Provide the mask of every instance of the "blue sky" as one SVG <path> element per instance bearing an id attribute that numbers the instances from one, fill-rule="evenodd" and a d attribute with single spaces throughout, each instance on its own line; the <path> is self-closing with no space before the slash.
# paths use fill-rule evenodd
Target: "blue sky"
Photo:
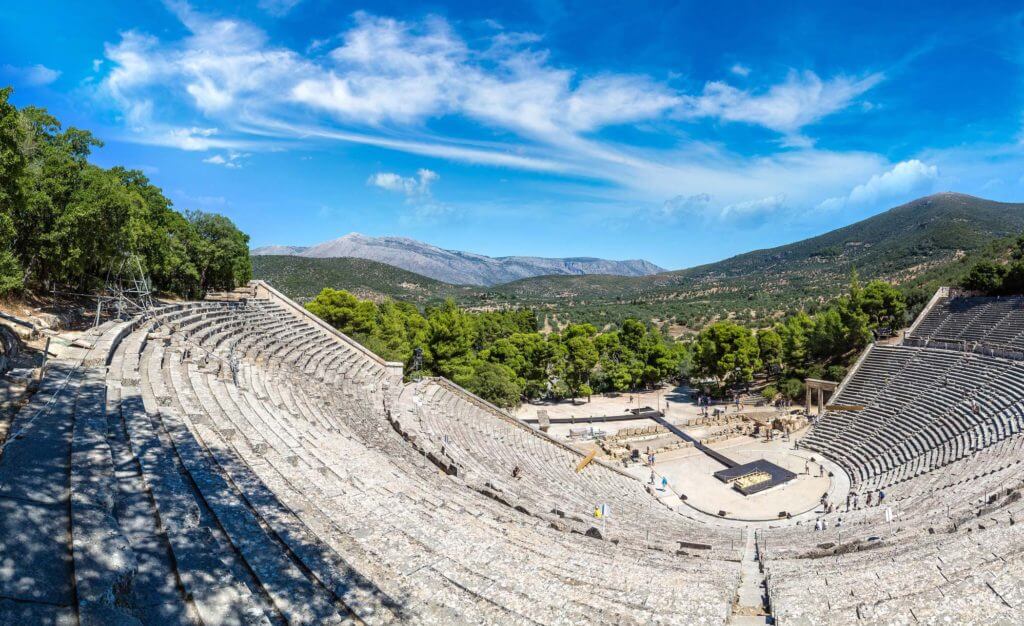
<path id="1" fill-rule="evenodd" d="M 489 254 L 645 258 L 668 268 L 682 268 L 828 231 L 927 193 L 949 189 L 1005 201 L 1024 201 L 1024 10 L 1019 3 L 909 2 L 872 3 L 656 2 L 353 3 L 324 0 L 264 0 L 244 2 L 67 2 L 13 0 L 0 13 L 0 83 L 15 86 L 15 103 L 45 106 L 66 124 L 91 129 L 107 143 L 93 160 L 143 169 L 179 207 L 224 212 L 252 236 L 252 245 L 315 243 L 351 232 L 414 237 L 444 247 Z"/>

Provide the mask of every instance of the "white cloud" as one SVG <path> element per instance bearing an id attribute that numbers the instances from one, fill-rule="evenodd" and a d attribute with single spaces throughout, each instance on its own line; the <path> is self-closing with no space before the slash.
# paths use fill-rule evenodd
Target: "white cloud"
<path id="1" fill-rule="evenodd" d="M 688 94 L 650 76 L 607 72 L 587 73 L 553 62 L 537 34 L 494 31 L 482 38 L 466 39 L 441 17 L 406 22 L 357 12 L 349 29 L 317 40 L 305 55 L 271 42 L 266 33 L 242 20 L 209 17 L 178 1 L 169 5 L 189 33 L 170 42 L 130 30 L 106 48 L 105 74 L 96 93 L 120 109 L 125 127 L 135 141 L 190 150 L 214 150 L 227 167 L 229 154 L 331 141 L 368 145 L 423 156 L 491 166 L 555 173 L 607 182 L 600 193 L 629 203 L 646 202 L 668 215 L 701 210 L 712 215 L 814 207 L 824 198 L 846 195 L 853 186 L 892 165 L 877 155 L 816 150 L 802 129 L 847 106 L 882 79 L 882 75 L 820 77 L 812 72 L 791 72 L 781 83 L 742 90 L 722 82 L 709 82 L 699 94 Z M 718 145 L 689 140 L 672 147 L 627 146 L 602 137 L 601 130 L 611 126 L 659 121 L 677 125 L 710 119 L 759 125 L 782 134 L 790 150 L 747 158 Z M 432 180 L 380 171 L 369 183 L 390 190 L 426 189 L 414 196 L 424 203 Z M 458 138 L 438 132 L 453 119 L 461 123 Z M 664 198 L 690 198 L 691 205 L 677 206 Z"/>
<path id="2" fill-rule="evenodd" d="M 16 81 L 15 87 L 21 84 L 33 87 L 49 85 L 58 79 L 62 72 L 52 69 L 40 64 L 28 66 L 16 66 L 8 64 L 4 64 L 0 66 L 0 75 L 4 76 Z"/>
<path id="3" fill-rule="evenodd" d="M 707 193 L 700 193 L 686 196 L 678 195 L 664 202 L 658 212 L 661 216 L 669 218 L 692 218 L 726 220 L 753 220 L 779 212 L 785 208 L 786 195 L 781 193 L 759 198 L 728 203 L 724 203 Z"/>
<path id="4" fill-rule="evenodd" d="M 828 198 L 819 204 L 819 209 L 832 211 L 850 208 L 876 208 L 882 204 L 907 199 L 916 194 L 930 190 L 939 179 L 939 171 L 937 166 L 927 164 L 917 159 L 899 162 L 886 172 L 874 175 L 865 182 L 854 187 L 848 195 Z"/>
<path id="5" fill-rule="evenodd" d="M 664 202 L 661 206 L 660 213 L 666 217 L 689 216 L 703 216 L 711 205 L 712 197 L 706 193 L 699 193 L 690 195 L 677 195 Z"/>
<path id="6" fill-rule="evenodd" d="M 741 77 L 745 77 L 749 75 L 751 71 L 749 67 L 739 63 L 735 63 L 730 69 L 730 72 Z"/>
<path id="7" fill-rule="evenodd" d="M 783 208 L 786 198 L 785 194 L 778 194 L 770 196 L 727 205 L 721 211 L 721 217 L 725 218 L 746 219 L 750 219 L 763 216 L 774 213 Z"/>
<path id="8" fill-rule="evenodd" d="M 772 86 L 766 91 L 758 93 L 739 89 L 723 82 L 716 81 L 706 84 L 701 95 L 687 98 L 677 114 L 689 118 L 712 117 L 725 121 L 756 124 L 787 135 L 796 134 L 804 127 L 848 106 L 853 100 L 883 80 L 884 74 L 874 73 L 862 78 L 840 76 L 824 81 L 811 71 L 799 72 L 791 71 L 784 82 Z"/>
<path id="9" fill-rule="evenodd" d="M 388 172 L 377 172 L 369 177 L 366 184 L 390 191 L 401 193 L 409 197 L 430 195 L 430 186 L 440 178 L 437 173 L 428 169 L 422 168 L 417 171 L 415 176 L 404 177 L 396 173 Z"/>
<path id="10" fill-rule="evenodd" d="M 283 16 L 289 13 L 293 8 L 299 4 L 303 0 L 259 0 L 258 5 L 259 8 L 270 15 L 277 17 Z"/>
<path id="11" fill-rule="evenodd" d="M 246 153 L 242 153 L 234 151 L 228 151 L 227 153 L 221 154 L 215 154 L 202 160 L 205 163 L 222 166 L 231 169 L 241 169 L 245 161 L 250 155 Z"/>

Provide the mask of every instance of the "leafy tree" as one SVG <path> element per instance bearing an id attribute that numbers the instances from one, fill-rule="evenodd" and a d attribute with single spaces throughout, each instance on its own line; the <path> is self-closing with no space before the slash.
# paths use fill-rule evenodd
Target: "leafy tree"
<path id="1" fill-rule="evenodd" d="M 453 300 L 447 299 L 442 306 L 428 311 L 427 320 L 428 324 L 427 337 L 430 348 L 432 364 L 436 371 L 446 375 L 453 374 L 456 367 L 470 367 L 466 360 L 473 350 L 476 336 L 476 330 L 472 318 L 457 307 Z"/>
<path id="2" fill-rule="evenodd" d="M 799 378 L 787 378 L 782 382 L 780 390 L 784 395 L 792 400 L 797 401 L 804 399 L 804 384 Z"/>
<path id="3" fill-rule="evenodd" d="M 377 308 L 372 302 L 359 300 L 346 291 L 324 288 L 320 294 L 306 305 L 307 309 L 345 334 L 356 336 L 371 336 L 376 328 Z"/>
<path id="4" fill-rule="evenodd" d="M 808 337 L 815 322 L 804 311 L 788 317 L 779 329 L 779 333 L 783 346 L 783 356 L 785 363 L 792 367 L 799 367 L 805 363 L 810 355 L 808 347 Z"/>
<path id="5" fill-rule="evenodd" d="M 825 369 L 824 379 L 832 381 L 839 382 L 845 377 L 847 371 L 846 367 L 839 365 L 831 365 Z"/>
<path id="6" fill-rule="evenodd" d="M 589 383 L 591 372 L 598 363 L 599 355 L 594 343 L 593 338 L 597 330 L 590 324 L 570 325 L 565 331 L 561 337 L 565 350 L 561 371 L 561 377 L 567 387 L 570 397 L 578 397 L 585 384 Z"/>
<path id="7" fill-rule="evenodd" d="M 864 289 L 860 301 L 860 308 L 867 315 L 870 322 L 873 327 L 888 325 L 895 327 L 901 325 L 906 313 L 906 302 L 903 294 L 889 283 L 879 280 L 873 280 L 868 283 Z"/>
<path id="8" fill-rule="evenodd" d="M 1008 294 L 1019 294 L 1024 293 L 1024 260 L 1016 260 L 1010 264 L 1006 270 L 997 293 Z"/>
<path id="9" fill-rule="evenodd" d="M 764 329 L 759 331 L 757 337 L 759 352 L 759 356 L 764 366 L 775 365 L 781 365 L 783 356 L 783 342 L 779 333 L 772 329 Z"/>
<path id="10" fill-rule="evenodd" d="M 251 261 L 248 252 L 249 236 L 243 233 L 227 218 L 221 215 L 206 213 L 199 211 L 190 211 L 186 215 L 199 237 L 195 264 L 200 274 L 200 285 L 203 290 L 213 289 L 217 290 L 230 289 L 251 279 L 252 275 Z"/>
<path id="11" fill-rule="evenodd" d="M 0 89 L 0 294 L 4 294 L 21 287 L 23 276 L 20 265 L 12 250 L 16 234 L 14 220 L 25 212 L 27 200 L 25 195 L 26 173 L 28 162 L 22 147 L 26 140 L 27 135 L 17 110 L 8 100 L 12 91 L 10 87 Z"/>
<path id="12" fill-rule="evenodd" d="M 701 331 L 696 342 L 696 364 L 701 375 L 712 377 L 721 383 L 732 382 L 748 382 L 752 380 L 754 372 L 760 369 L 761 365 L 757 341 L 750 330 L 731 321 L 723 321 L 712 324 Z"/>
<path id="13" fill-rule="evenodd" d="M 103 145 L 90 132 L 72 127 L 66 129 L 44 109 L 28 106 L 19 110 L 10 103 L 11 89 L 0 89 L 0 294 L 21 288 L 69 286 L 84 291 L 95 287 L 128 256 L 139 260 L 156 288 L 186 296 L 200 296 L 205 289 L 230 289 L 252 278 L 247 238 L 225 217 L 194 212 L 187 218 L 174 210 L 169 200 L 139 172 L 118 167 L 104 169 L 88 162 L 93 149 Z"/>
<path id="14" fill-rule="evenodd" d="M 467 389 L 501 407 L 510 407 L 518 404 L 522 396 L 523 389 L 519 384 L 515 373 L 509 366 L 487 361 L 479 361 L 475 366 L 474 370 L 466 386 Z"/>
<path id="15" fill-rule="evenodd" d="M 972 266 L 967 276 L 962 282 L 962 286 L 967 289 L 972 290 L 979 291 L 986 294 L 998 292 L 1001 288 L 1003 279 L 1005 275 L 1005 268 L 991 261 L 982 261 Z"/>
<path id="16" fill-rule="evenodd" d="M 844 353 L 847 342 L 847 329 L 844 324 L 838 308 L 833 307 L 816 315 L 813 321 L 813 325 L 808 336 L 808 347 L 812 355 L 817 358 L 827 358 L 832 355 Z"/>

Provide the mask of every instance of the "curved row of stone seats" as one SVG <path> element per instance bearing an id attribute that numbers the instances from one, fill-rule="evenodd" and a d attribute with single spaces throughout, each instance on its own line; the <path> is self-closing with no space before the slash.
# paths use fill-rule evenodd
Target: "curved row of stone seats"
<path id="1" fill-rule="evenodd" d="M 118 402 L 105 381 L 112 353 L 131 330 L 131 323 L 107 323 L 82 336 L 77 343 L 90 349 L 78 361 L 49 361 L 38 391 L 16 416 L 9 441 L 0 455 L 0 623 L 78 624 L 195 623 L 199 618 L 193 604 L 179 591 L 179 572 L 169 553 L 168 541 L 130 455 L 126 452 L 118 413 L 110 409 Z"/>
<path id="2" fill-rule="evenodd" d="M 739 573 L 734 563 L 709 562 L 604 542 L 551 529 L 545 523 L 466 489 L 458 479 L 440 474 L 388 425 L 381 398 L 373 398 L 346 373 L 307 360 L 301 367 L 285 357 L 271 335 L 241 367 L 238 386 L 184 356 L 191 346 L 174 335 L 144 345 L 140 365 L 144 396 L 151 395 L 146 412 L 172 434 L 194 433 L 204 450 L 206 467 L 216 467 L 230 485 L 263 486 L 279 513 L 263 516 L 272 529 L 281 524 L 308 529 L 326 551 L 378 591 L 361 600 L 367 606 L 378 597 L 376 611 L 390 610 L 382 598 L 402 598 L 390 611 L 406 619 L 513 621 L 528 619 L 544 622 L 601 618 L 621 622 L 674 621 L 693 623 L 721 623 L 726 618 Z M 344 345 L 316 352 L 317 359 L 346 361 Z M 306 563 L 309 572 L 324 572 L 325 564 Z"/>
<path id="3" fill-rule="evenodd" d="M 920 466 L 923 458 L 937 466 L 955 460 L 977 448 L 989 445 L 1020 431 L 1024 414 L 1024 366 L 1016 361 L 962 352 L 901 346 L 873 346 L 861 365 L 839 391 L 831 404 L 846 405 L 862 403 L 866 409 L 859 411 L 828 411 L 817 420 L 813 429 L 799 444 L 803 447 L 824 454 L 841 465 L 858 482 L 873 480 L 873 484 L 882 484 L 876 477 L 895 479 L 908 475 L 908 465 L 917 473 L 931 468 Z M 874 397 L 867 395 L 863 390 L 873 385 L 876 390 Z"/>
<path id="4" fill-rule="evenodd" d="M 1018 352 L 1024 351 L 1024 296 L 1002 296 L 998 297 L 938 297 L 931 308 L 908 334 L 908 338 L 921 342 L 936 342 L 977 344 L 1009 349 Z"/>
<path id="5" fill-rule="evenodd" d="M 1016 524 L 1024 503 L 1021 498 L 1024 477 L 1021 473 L 1021 463 L 1024 458 L 1024 436 L 1018 435 L 935 470 L 885 488 L 886 498 L 884 504 L 878 505 L 876 491 L 872 506 L 867 505 L 866 494 L 860 494 L 856 508 L 850 509 L 841 502 L 833 513 L 820 515 L 829 528 L 823 532 L 812 530 L 808 524 L 764 531 L 766 544 L 761 553 L 770 558 L 791 558 L 816 554 L 822 550 L 819 546 L 845 544 L 860 545 L 874 537 L 883 542 L 891 540 L 903 545 L 938 532 L 953 532 L 962 528 L 999 526 Z M 887 522 L 885 512 L 887 508 L 891 510 L 895 522 L 891 525 Z"/>
<path id="6" fill-rule="evenodd" d="M 829 530 L 817 532 L 807 525 L 762 531 L 759 543 L 769 582 L 769 593 L 777 623 L 849 623 L 858 620 L 868 623 L 1018 623 L 1024 612 L 1022 588 L 1024 541 L 1018 522 L 1024 514 L 1024 480 L 1019 467 L 1024 458 L 1024 436 L 1018 435 L 936 470 L 887 488 L 884 506 L 863 506 L 850 512 L 844 508 L 823 517 Z M 893 512 L 893 522 L 886 521 L 886 508 Z"/>
<path id="7" fill-rule="evenodd" d="M 950 535 L 937 534 L 917 540 L 839 556 L 809 559 L 769 560 L 766 565 L 769 596 L 777 624 L 849 624 L 854 622 L 873 624 L 951 623 L 962 624 L 1017 624 L 1024 615 L 1024 548 L 1018 527 L 997 527 L 980 531 Z"/>
<path id="8" fill-rule="evenodd" d="M 620 540 L 642 543 L 658 542 L 674 549 L 679 542 L 708 545 L 712 557 L 737 558 L 737 550 L 742 544 L 734 533 L 694 523 L 659 502 L 635 479 L 597 460 L 581 472 L 575 471 L 583 455 L 473 398 L 447 382 L 430 380 L 415 387 L 407 387 L 393 417 L 401 430 L 428 454 L 447 460 L 441 464 L 450 472 L 456 473 L 474 488 L 548 519 L 574 519 L 592 523 L 594 507 L 608 503 L 612 510 L 612 517 L 605 522 L 607 531 Z"/>

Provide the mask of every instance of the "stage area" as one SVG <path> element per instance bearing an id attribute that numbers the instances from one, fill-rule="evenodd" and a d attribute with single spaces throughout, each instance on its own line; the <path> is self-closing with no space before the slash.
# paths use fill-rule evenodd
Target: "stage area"
<path id="1" fill-rule="evenodd" d="M 748 496 L 783 485 L 796 477 L 795 473 L 764 459 L 758 459 L 754 461 L 720 470 L 714 473 L 715 478 L 730 486 L 743 495 Z"/>
<path id="2" fill-rule="evenodd" d="M 794 450 L 791 442 L 777 440 L 770 442 L 756 441 L 748 437 L 739 437 L 710 446 L 741 465 L 765 460 L 794 475 L 791 480 L 745 495 L 715 477 L 715 473 L 728 468 L 693 447 L 660 454 L 655 463 L 656 484 L 660 486 L 661 476 L 667 478 L 670 492 L 687 498 L 679 500 L 680 504 L 710 516 L 741 521 L 779 521 L 779 513 L 785 511 L 794 517 L 821 509 L 820 501 L 823 494 L 829 493 L 829 500 L 834 503 L 844 498 L 849 486 L 848 478 L 836 467 L 830 463 L 823 467 L 819 461 L 820 457 L 803 450 Z M 648 482 L 652 468 L 641 465 L 633 465 L 628 471 Z M 659 492 L 659 496 L 666 497 L 672 494 Z M 829 477 L 830 468 L 834 475 L 834 480 Z"/>

